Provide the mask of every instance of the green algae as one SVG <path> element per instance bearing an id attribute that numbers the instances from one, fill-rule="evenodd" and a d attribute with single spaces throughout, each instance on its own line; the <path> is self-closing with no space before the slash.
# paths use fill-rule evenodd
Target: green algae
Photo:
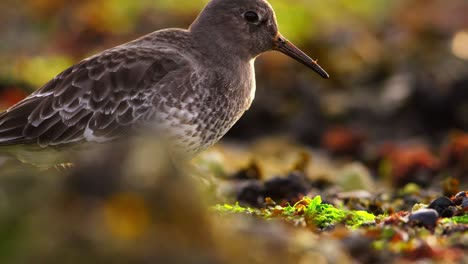
<path id="1" fill-rule="evenodd" d="M 375 223 L 375 216 L 372 214 L 365 211 L 346 210 L 337 208 L 330 204 L 324 203 L 319 195 L 313 198 L 305 197 L 293 205 L 282 206 L 278 205 L 260 209 L 241 206 L 237 203 L 233 205 L 227 204 L 214 206 L 214 210 L 221 213 L 244 214 L 248 214 L 257 216 L 266 219 L 278 218 L 283 219 L 289 222 L 298 223 L 304 223 L 307 225 L 312 225 L 322 229 L 331 226 L 338 224 L 343 224 L 348 227 L 355 228 L 365 224 L 371 224 Z"/>
<path id="2" fill-rule="evenodd" d="M 458 224 L 468 224 L 468 212 L 467 214 L 460 216 L 455 216 L 451 218 L 452 221 Z"/>

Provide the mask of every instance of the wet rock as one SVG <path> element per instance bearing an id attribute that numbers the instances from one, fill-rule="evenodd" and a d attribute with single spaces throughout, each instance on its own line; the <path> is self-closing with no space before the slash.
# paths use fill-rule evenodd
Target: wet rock
<path id="1" fill-rule="evenodd" d="M 263 186 L 260 182 L 256 181 L 250 181 L 250 182 L 240 189 L 240 191 L 238 192 L 236 200 L 241 204 L 246 204 L 255 207 L 261 207 L 263 203 L 264 198 L 263 193 L 264 191 Z"/>
<path id="2" fill-rule="evenodd" d="M 409 215 L 409 223 L 412 225 L 421 226 L 425 227 L 430 230 L 434 230 L 437 224 L 438 219 L 439 215 L 437 211 L 433 209 L 421 209 Z"/>
<path id="3" fill-rule="evenodd" d="M 305 176 L 301 173 L 294 172 L 285 177 L 276 177 L 264 183 L 264 197 L 269 197 L 274 200 L 277 201 L 285 200 L 289 201 L 293 201 L 301 196 L 306 195 L 310 189 L 310 185 L 307 181 Z"/>
<path id="4" fill-rule="evenodd" d="M 382 207 L 382 203 L 379 201 L 374 201 L 370 203 L 367 210 L 371 213 L 375 215 L 380 215 L 385 213 Z"/>
<path id="5" fill-rule="evenodd" d="M 444 213 L 448 208 L 455 205 L 449 198 L 442 196 L 444 197 L 440 197 L 431 202 L 428 208 L 431 208 L 437 211 L 440 216 L 448 215 L 450 214 L 450 210 L 446 213 Z"/>
<path id="6" fill-rule="evenodd" d="M 331 187 L 334 183 L 329 179 L 325 178 L 320 178 L 318 179 L 312 180 L 311 183 L 310 182 L 312 188 L 322 189 L 321 190 Z"/>
<path id="7" fill-rule="evenodd" d="M 462 204 L 464 198 L 468 197 L 467 193 L 464 191 L 462 191 L 454 195 L 451 199 L 454 204 L 458 206 Z"/>
<path id="8" fill-rule="evenodd" d="M 458 211 L 456 207 L 454 206 L 449 206 L 447 209 L 443 210 L 442 214 L 440 214 L 440 216 L 445 218 L 449 218 L 455 215 L 457 212 Z"/>
<path id="9" fill-rule="evenodd" d="M 292 204 L 308 193 L 311 188 L 311 184 L 307 180 L 305 176 L 302 173 L 294 172 L 285 177 L 275 177 L 263 183 L 255 180 L 251 180 L 241 187 L 237 193 L 237 200 L 242 204 L 246 204 L 255 207 L 262 207 L 266 198 L 270 198 L 274 201 L 279 203 L 282 202 L 288 202 Z"/>
<path id="10" fill-rule="evenodd" d="M 390 257 L 384 255 L 388 253 L 378 252 L 373 246 L 374 240 L 368 237 L 364 237 L 355 235 L 351 235 L 351 236 L 344 238 L 342 242 L 345 248 L 349 251 L 350 255 L 360 263 L 380 263 L 385 262 L 386 257 Z"/>
<path id="11" fill-rule="evenodd" d="M 467 232 L 468 232 L 468 225 L 450 225 L 444 229 L 442 234 L 447 236 L 450 235 L 457 233 L 463 234 Z M 465 247 L 462 245 L 460 245 L 460 247 Z"/>

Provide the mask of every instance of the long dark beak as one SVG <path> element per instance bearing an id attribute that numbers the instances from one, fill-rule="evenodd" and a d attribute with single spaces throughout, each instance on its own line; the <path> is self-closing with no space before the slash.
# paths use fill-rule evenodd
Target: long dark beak
<path id="1" fill-rule="evenodd" d="M 318 65 L 317 61 L 312 59 L 293 44 L 290 42 L 280 34 L 279 32 L 274 41 L 275 45 L 273 49 L 279 51 L 300 62 L 313 70 L 321 76 L 326 79 L 330 77 L 328 73 Z"/>

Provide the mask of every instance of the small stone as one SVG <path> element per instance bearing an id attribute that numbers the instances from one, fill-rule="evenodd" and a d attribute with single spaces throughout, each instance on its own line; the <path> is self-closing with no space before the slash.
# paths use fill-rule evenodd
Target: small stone
<path id="1" fill-rule="evenodd" d="M 239 203 L 243 204 L 247 204 L 254 207 L 261 207 L 264 199 L 263 194 L 263 188 L 262 184 L 258 181 L 249 181 L 245 186 L 241 188 L 237 195 L 237 196 L 236 200 L 240 202 Z"/>
<path id="2" fill-rule="evenodd" d="M 468 211 L 468 197 L 464 197 L 466 198 L 463 198 L 461 206 L 463 210 L 464 211 Z"/>
<path id="3" fill-rule="evenodd" d="M 449 206 L 448 208 L 444 210 L 440 216 L 445 218 L 449 218 L 453 216 L 457 213 L 457 208 L 454 206 Z"/>
<path id="4" fill-rule="evenodd" d="M 451 198 L 452 202 L 456 205 L 458 206 L 462 204 L 464 198 L 468 197 L 467 193 L 464 191 L 462 191 L 458 193 Z"/>
<path id="5" fill-rule="evenodd" d="M 432 209 L 421 209 L 409 215 L 409 223 L 413 225 L 421 226 L 425 227 L 430 230 L 434 230 L 435 226 L 436 227 L 439 216 L 438 212 L 436 210 Z"/>
<path id="6" fill-rule="evenodd" d="M 307 182 L 306 178 L 303 174 L 294 172 L 285 177 L 276 177 L 264 183 L 264 198 L 269 197 L 275 201 L 279 202 L 282 200 L 287 200 L 290 202 L 294 202 L 294 200 L 299 198 L 302 196 L 307 194 L 310 189 L 310 183 Z"/>
<path id="7" fill-rule="evenodd" d="M 444 210 L 448 209 L 451 206 L 455 206 L 455 204 L 448 198 L 444 196 L 443 196 L 441 197 L 440 197 L 431 202 L 429 206 L 427 207 L 430 208 L 434 209 L 437 211 L 439 215 L 443 215 Z"/>
<path id="8" fill-rule="evenodd" d="M 462 191 L 458 193 L 455 195 L 455 198 L 461 198 L 468 197 L 467 193 L 464 191 Z"/>

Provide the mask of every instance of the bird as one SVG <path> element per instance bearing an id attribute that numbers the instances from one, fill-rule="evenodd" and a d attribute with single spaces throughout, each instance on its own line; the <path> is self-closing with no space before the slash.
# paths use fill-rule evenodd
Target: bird
<path id="1" fill-rule="evenodd" d="M 300 62 L 326 79 L 330 76 L 317 63 L 279 33 L 275 12 L 266 0 L 210 0 L 188 29 L 169 28 L 156 31 L 132 41 L 103 51 L 81 61 L 65 70 L 23 100 L 0 114 L 0 146 L 33 145 L 42 148 L 59 148 L 88 143 L 92 144 L 109 142 L 121 139 L 133 131 L 154 131 L 168 138 L 174 148 L 188 155 L 195 155 L 219 141 L 250 107 L 254 99 L 256 86 L 254 62 L 259 55 L 268 51 L 279 51 Z"/>

